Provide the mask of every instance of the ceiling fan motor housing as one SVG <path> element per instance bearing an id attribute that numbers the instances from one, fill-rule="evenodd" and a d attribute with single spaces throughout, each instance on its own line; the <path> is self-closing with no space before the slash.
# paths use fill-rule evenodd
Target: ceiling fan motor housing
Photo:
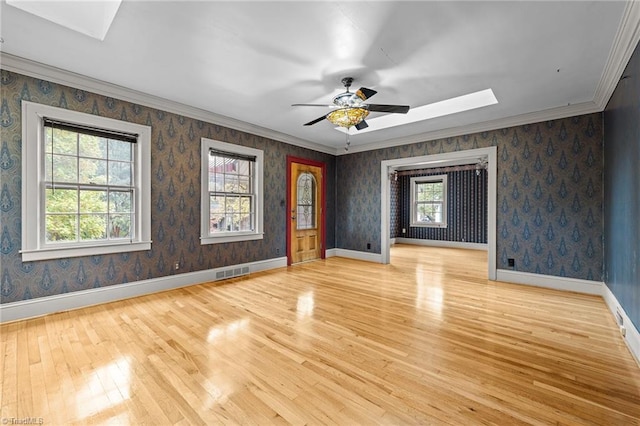
<path id="1" fill-rule="evenodd" d="M 341 81 L 344 86 L 347 90 L 348 91 L 354 80 L 354 78 L 350 77 L 346 77 L 341 80 Z"/>
<path id="2" fill-rule="evenodd" d="M 356 93 L 348 92 L 348 91 L 338 95 L 333 98 L 333 103 L 340 107 L 362 107 L 362 100 Z"/>

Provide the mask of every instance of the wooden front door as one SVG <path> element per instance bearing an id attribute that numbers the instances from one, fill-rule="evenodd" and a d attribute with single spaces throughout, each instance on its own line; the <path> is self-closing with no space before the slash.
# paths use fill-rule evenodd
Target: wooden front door
<path id="1" fill-rule="evenodd" d="M 290 158 L 288 162 L 289 171 L 288 176 L 288 237 L 287 248 L 289 264 L 298 263 L 323 258 L 325 253 L 324 246 L 324 217 L 323 213 L 324 193 L 324 164 L 306 160 Z"/>

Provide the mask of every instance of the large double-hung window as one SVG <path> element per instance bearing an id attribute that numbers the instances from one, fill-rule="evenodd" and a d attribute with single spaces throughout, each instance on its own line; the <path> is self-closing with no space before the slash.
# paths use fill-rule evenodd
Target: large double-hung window
<path id="1" fill-rule="evenodd" d="M 23 102 L 23 260 L 34 260 L 150 249 L 150 127 L 27 102 Z"/>
<path id="2" fill-rule="evenodd" d="M 202 244 L 262 239 L 262 212 L 262 183 L 263 151 L 204 138 L 202 142 L 202 209 L 201 240 Z"/>

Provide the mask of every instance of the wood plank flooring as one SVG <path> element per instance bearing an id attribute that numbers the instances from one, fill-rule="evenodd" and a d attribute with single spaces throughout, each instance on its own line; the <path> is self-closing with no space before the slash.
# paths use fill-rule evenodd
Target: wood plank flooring
<path id="1" fill-rule="evenodd" d="M 392 249 L 392 265 L 382 265 L 334 257 L 219 283 L 210 283 L 0 326 L 1 419 L 41 418 L 45 424 L 377 424 L 532 425 L 565 424 L 623 425 L 640 424 L 640 370 L 622 340 L 602 298 L 486 280 L 486 252 L 397 246 Z"/>

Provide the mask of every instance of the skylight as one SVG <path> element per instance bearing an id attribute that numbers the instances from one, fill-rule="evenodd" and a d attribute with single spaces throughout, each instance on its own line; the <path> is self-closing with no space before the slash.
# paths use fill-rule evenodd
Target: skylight
<path id="1" fill-rule="evenodd" d="M 410 109 L 407 114 L 389 114 L 365 120 L 370 127 L 357 131 L 351 131 L 352 136 L 369 132 L 425 120 L 475 109 L 499 103 L 498 102 L 491 88 L 484 90 L 437 102 Z M 343 127 L 337 127 L 336 130 L 346 133 L 347 129 Z"/>
<path id="2" fill-rule="evenodd" d="M 104 40 L 122 0 L 71 1 L 21 0 L 6 0 L 7 4 L 70 29 L 100 40 Z"/>

